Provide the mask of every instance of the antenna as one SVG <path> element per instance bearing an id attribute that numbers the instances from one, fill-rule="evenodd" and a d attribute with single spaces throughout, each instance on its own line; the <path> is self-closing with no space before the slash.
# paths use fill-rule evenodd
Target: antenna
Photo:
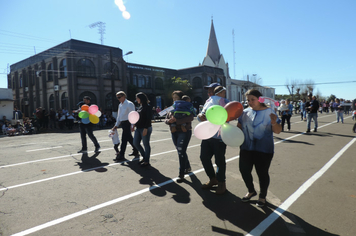
<path id="1" fill-rule="evenodd" d="M 235 38 L 234 30 L 233 28 L 232 32 L 233 46 L 233 61 L 234 75 L 234 79 L 236 79 L 236 75 L 235 66 L 236 65 L 235 60 L 235 43 L 234 36 Z"/>
<path id="2" fill-rule="evenodd" d="M 91 28 L 98 27 L 99 27 L 99 34 L 101 35 L 100 40 L 101 40 L 101 44 L 103 45 L 103 41 L 104 37 L 103 36 L 105 33 L 105 23 L 100 21 L 95 23 L 94 23 L 88 26 Z"/>

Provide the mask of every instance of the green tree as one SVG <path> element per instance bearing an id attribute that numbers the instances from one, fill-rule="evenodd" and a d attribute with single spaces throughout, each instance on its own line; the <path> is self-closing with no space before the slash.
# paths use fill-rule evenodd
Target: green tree
<path id="1" fill-rule="evenodd" d="M 165 89 L 165 95 L 168 101 L 169 101 L 168 104 L 172 104 L 173 103 L 171 94 L 173 93 L 171 92 L 178 90 L 182 91 L 187 95 L 191 97 L 192 95 L 192 87 L 188 80 L 183 80 L 182 78 L 178 77 L 174 77 L 170 79 L 165 81 L 164 87 Z"/>
<path id="2" fill-rule="evenodd" d="M 331 94 L 327 99 L 328 102 L 331 102 L 333 99 L 335 102 L 336 96 L 332 94 Z"/>

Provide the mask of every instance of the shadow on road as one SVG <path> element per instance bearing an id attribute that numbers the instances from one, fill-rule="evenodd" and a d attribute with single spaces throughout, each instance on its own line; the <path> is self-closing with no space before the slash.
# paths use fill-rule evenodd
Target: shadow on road
<path id="1" fill-rule="evenodd" d="M 109 163 L 103 163 L 98 159 L 97 158 L 100 153 L 96 153 L 93 155 L 89 157 L 88 154 L 89 153 L 83 153 L 81 159 L 82 162 L 77 162 L 77 164 L 81 170 L 86 172 L 94 170 L 97 172 L 106 172 L 107 170 L 107 169 L 103 167 L 109 165 Z"/>
<path id="2" fill-rule="evenodd" d="M 165 176 L 152 166 L 148 167 L 142 167 L 138 165 L 138 161 L 128 161 L 121 164 L 122 166 L 126 166 L 130 168 L 134 171 L 141 176 L 139 183 L 145 185 L 150 185 L 150 192 L 159 197 L 167 196 L 167 192 L 173 193 L 173 199 L 177 202 L 186 204 L 190 202 L 190 193 L 185 189 L 175 182 L 169 177 Z"/>

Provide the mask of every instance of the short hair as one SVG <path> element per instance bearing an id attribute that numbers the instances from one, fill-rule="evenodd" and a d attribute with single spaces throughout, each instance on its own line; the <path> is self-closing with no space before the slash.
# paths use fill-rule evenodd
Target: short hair
<path id="1" fill-rule="evenodd" d="M 120 91 L 116 93 L 116 97 L 118 95 L 122 95 L 126 97 L 127 97 L 125 92 L 124 91 Z"/>
<path id="2" fill-rule="evenodd" d="M 188 95 L 184 95 L 183 97 L 182 95 L 182 100 L 187 101 L 191 100 L 191 99 Z"/>
<path id="3" fill-rule="evenodd" d="M 184 93 L 182 91 L 178 90 L 174 91 L 173 90 L 172 97 L 175 93 L 179 98 L 180 101 L 184 95 Z"/>
<path id="4" fill-rule="evenodd" d="M 83 99 L 90 100 L 92 99 L 88 96 L 84 96 Z"/>

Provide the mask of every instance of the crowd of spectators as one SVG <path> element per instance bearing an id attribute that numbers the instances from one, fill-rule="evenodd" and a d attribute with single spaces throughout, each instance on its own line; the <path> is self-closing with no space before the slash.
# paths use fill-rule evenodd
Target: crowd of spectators
<path id="1" fill-rule="evenodd" d="M 5 115 L 0 121 L 0 125 L 2 134 L 10 136 L 28 134 L 34 134 L 44 132 L 62 132 L 66 130 L 72 130 L 77 125 L 80 120 L 77 113 L 73 113 L 72 111 L 68 111 L 66 108 L 60 109 L 56 111 L 52 108 L 48 111 L 42 107 L 38 107 L 32 114 L 31 118 L 27 117 L 23 117 L 22 112 L 16 108 L 14 110 L 12 119 L 10 121 Z M 100 119 L 97 125 L 99 129 L 110 127 L 114 124 L 116 120 L 112 115 L 110 111 L 104 112 L 100 109 L 102 113 L 99 119 Z"/>

